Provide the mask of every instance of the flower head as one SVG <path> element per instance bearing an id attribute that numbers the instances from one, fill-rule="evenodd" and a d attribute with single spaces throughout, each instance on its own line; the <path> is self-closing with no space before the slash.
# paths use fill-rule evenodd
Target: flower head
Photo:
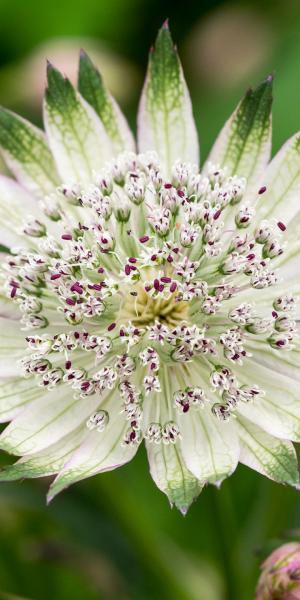
<path id="1" fill-rule="evenodd" d="M 257 600 L 269 600 L 272 598 L 280 600 L 300 600 L 300 545 L 294 542 L 285 544 L 274 551 L 262 565 L 262 573 L 258 583 L 258 586 L 255 598 Z"/>
<path id="2" fill-rule="evenodd" d="M 152 478 L 183 514 L 207 482 L 218 485 L 235 470 L 238 460 L 277 481 L 298 485 L 297 462 L 292 442 L 300 439 L 300 409 L 295 381 L 299 380 L 299 345 L 297 334 L 299 288 L 298 194 L 300 190 L 300 142 L 296 134 L 270 163 L 270 115 L 272 78 L 268 78 L 256 90 L 248 92 L 221 132 L 205 165 L 199 170 L 198 144 L 191 106 L 180 63 L 166 23 L 159 33 L 150 60 L 139 109 L 137 148 L 124 118 L 86 54 L 80 54 L 79 92 L 50 64 L 44 109 L 46 135 L 23 119 L 4 109 L 0 111 L 0 141 L 4 158 L 19 183 L 2 175 L 0 179 L 0 225 L 5 254 L 1 271 L 2 377 L 0 392 L 0 419 L 11 422 L 0 436 L 0 448 L 19 456 L 19 462 L 1 472 L 1 480 L 57 474 L 49 493 L 50 498 L 71 483 L 127 463 L 145 440 Z"/>

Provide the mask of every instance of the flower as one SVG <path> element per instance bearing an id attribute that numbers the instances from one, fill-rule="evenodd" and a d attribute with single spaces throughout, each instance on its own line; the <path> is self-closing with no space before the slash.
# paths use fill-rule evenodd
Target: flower
<path id="1" fill-rule="evenodd" d="M 300 545 L 294 542 L 283 545 L 275 550 L 262 565 L 262 573 L 259 580 L 255 600 L 270 600 L 271 598 L 283 600 L 300 600 Z"/>
<path id="2" fill-rule="evenodd" d="M 1 480 L 56 474 L 49 493 L 49 500 L 69 484 L 129 462 L 145 439 L 152 478 L 184 514 L 206 483 L 219 484 L 234 471 L 239 461 L 276 481 L 297 486 L 299 478 L 293 441 L 300 441 L 300 407 L 297 383 L 300 379 L 297 325 L 300 289 L 299 252 L 300 135 L 293 136 L 269 164 L 271 139 L 271 77 L 245 96 L 221 132 L 206 163 L 199 172 L 198 142 L 188 91 L 167 24 L 163 25 L 151 54 L 139 110 L 137 148 L 121 111 L 105 88 L 100 75 L 84 52 L 80 57 L 79 92 L 50 64 L 44 107 L 45 133 L 3 108 L 0 114 L 0 140 L 3 156 L 19 183 L 2 175 L 0 179 L 0 219 L 4 261 L 1 271 L 1 354 L 0 421 L 9 423 L 0 436 L 0 448 L 21 458 L 0 472 Z"/>

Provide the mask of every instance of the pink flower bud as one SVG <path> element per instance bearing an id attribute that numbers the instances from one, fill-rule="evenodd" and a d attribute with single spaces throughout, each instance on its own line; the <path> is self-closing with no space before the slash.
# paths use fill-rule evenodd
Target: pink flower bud
<path id="1" fill-rule="evenodd" d="M 289 543 L 280 547 L 273 552 L 262 565 L 262 573 L 259 580 L 255 598 L 255 600 L 268 600 L 277 598 L 281 600 L 300 600 L 300 544 L 296 543 Z"/>

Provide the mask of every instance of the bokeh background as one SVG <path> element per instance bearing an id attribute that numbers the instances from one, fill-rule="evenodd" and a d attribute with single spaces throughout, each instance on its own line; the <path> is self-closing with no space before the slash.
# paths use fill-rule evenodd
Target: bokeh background
<path id="1" fill-rule="evenodd" d="M 266 552 L 300 526 L 300 493 L 272 483 L 242 467 L 219 489 L 207 488 L 185 518 L 169 508 L 167 499 L 152 485 L 144 452 L 142 449 L 133 463 L 118 471 L 105 474 L 79 484 L 56 499 L 50 507 L 45 506 L 46 480 L 0 485 L 0 600 L 177 600 L 252 600 L 260 562 Z M 206 156 L 216 134 L 246 88 L 271 73 L 275 74 L 274 132 L 273 151 L 277 150 L 286 138 L 300 128 L 300 0 L 266 0 L 229 2 L 214 0 L 55 0 L 41 3 L 36 0 L 0 0 L 0 103 L 39 123 L 41 119 L 41 100 L 45 79 L 45 59 L 49 58 L 74 80 L 79 49 L 84 46 L 102 70 L 105 80 L 120 102 L 133 126 L 149 48 L 162 21 L 169 15 L 173 35 L 179 48 L 194 102 L 194 110 L 201 138 L 202 158 Z"/>

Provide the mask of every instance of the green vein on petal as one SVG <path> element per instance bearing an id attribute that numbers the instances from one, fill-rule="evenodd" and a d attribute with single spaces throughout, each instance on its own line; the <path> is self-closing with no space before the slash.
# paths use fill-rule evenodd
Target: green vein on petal
<path id="1" fill-rule="evenodd" d="M 0 110 L 0 142 L 1 152 L 6 163 L 9 168 L 21 184 L 36 195 L 40 197 L 52 192 L 59 182 L 54 161 L 52 155 L 48 146 L 45 134 L 39 129 L 29 122 L 10 111 L 1 107 Z"/>
<path id="2" fill-rule="evenodd" d="M 154 48 L 150 53 L 148 70 L 140 102 L 138 121 L 138 140 L 139 152 L 156 151 L 165 165 L 166 172 L 170 174 L 170 167 L 176 160 L 187 161 L 198 164 L 199 156 L 197 133 L 192 112 L 191 102 L 176 49 L 175 50 L 168 26 L 165 22 L 158 34 Z"/>
<path id="3" fill-rule="evenodd" d="M 100 118 L 108 135 L 111 140 L 115 154 L 127 151 L 135 151 L 135 145 L 134 139 L 126 120 L 118 105 L 106 88 L 99 72 L 86 53 L 82 49 L 80 56 L 78 84 L 78 88 L 82 96 L 93 108 Z"/>
<path id="4" fill-rule="evenodd" d="M 49 143 L 56 161 L 58 170 L 62 179 L 69 182 L 76 181 L 91 182 L 94 171 L 100 170 L 103 166 L 112 156 L 112 147 L 108 136 L 98 116 L 92 107 L 75 90 L 69 80 L 51 65 L 48 65 L 48 86 L 46 90 L 44 106 L 45 127 L 49 139 Z"/>
<path id="5" fill-rule="evenodd" d="M 299 484 L 299 473 L 296 453 L 292 443 L 285 440 L 280 440 L 270 435 L 257 426 L 246 419 L 239 416 L 237 420 L 238 427 L 241 443 L 240 462 L 257 471 L 277 482 L 286 484 L 295 485 Z"/>
<path id="6" fill-rule="evenodd" d="M 202 490 L 203 486 L 191 472 L 187 468 L 182 456 L 182 453 L 179 444 L 158 445 L 153 443 L 146 442 L 146 445 L 151 475 L 158 488 L 166 494 L 171 505 L 173 505 L 184 514 L 186 514 L 191 504 L 198 496 Z"/>
<path id="7" fill-rule="evenodd" d="M 254 90 L 250 89 L 240 103 L 221 131 L 213 147 L 208 160 L 223 167 L 227 167 L 229 174 L 242 176 L 247 178 L 250 185 L 255 181 L 269 161 L 271 150 L 271 116 L 272 94 L 272 77 L 269 77 Z"/>

